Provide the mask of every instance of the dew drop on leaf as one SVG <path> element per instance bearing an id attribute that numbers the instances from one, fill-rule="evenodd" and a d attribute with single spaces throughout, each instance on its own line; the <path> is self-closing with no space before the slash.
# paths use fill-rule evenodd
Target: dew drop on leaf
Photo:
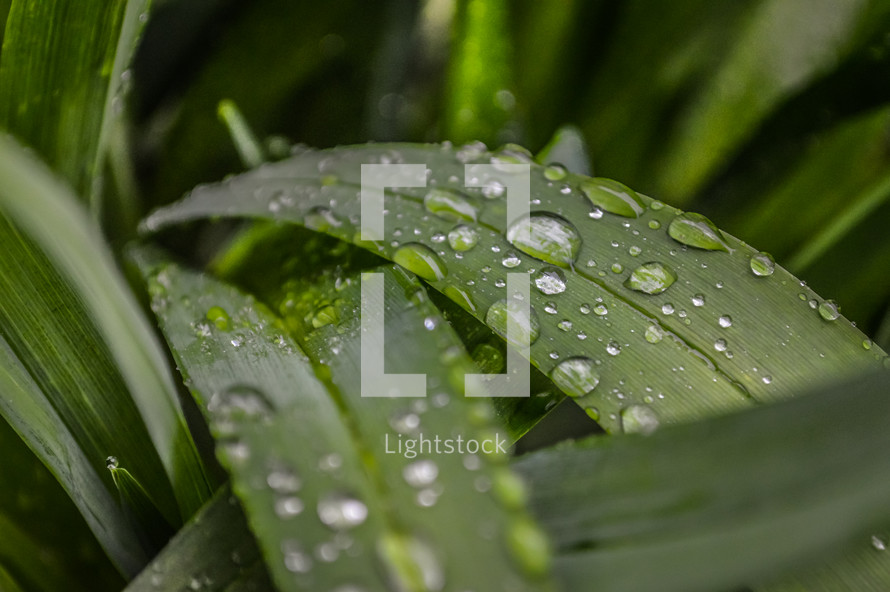
<path id="1" fill-rule="evenodd" d="M 405 481 L 408 485 L 417 488 L 425 487 L 434 483 L 438 475 L 439 471 L 438 467 L 434 461 L 426 459 L 407 464 L 403 469 L 402 474 Z"/>
<path id="2" fill-rule="evenodd" d="M 437 216 L 443 219 L 454 222 L 459 221 L 476 221 L 479 214 L 479 209 L 464 195 L 455 191 L 444 189 L 436 188 L 429 191 L 424 198 L 424 204 L 427 210 Z"/>
<path id="3" fill-rule="evenodd" d="M 588 394 L 594 390 L 599 383 L 599 377 L 595 369 L 595 363 L 591 359 L 584 357 L 568 358 L 553 368 L 550 373 L 551 380 L 562 390 L 571 397 L 580 397 Z"/>
<path id="4" fill-rule="evenodd" d="M 688 212 L 680 214 L 673 219 L 668 228 L 668 234 L 675 240 L 683 244 L 693 247 L 706 250 L 717 250 L 730 251 L 729 246 L 719 229 L 706 217 L 697 213 Z"/>
<path id="5" fill-rule="evenodd" d="M 449 244 L 454 251 L 463 252 L 471 250 L 478 242 L 478 234 L 476 230 L 471 227 L 464 225 L 459 225 L 449 231 L 447 236 Z"/>
<path id="6" fill-rule="evenodd" d="M 368 508 L 364 503 L 355 497 L 344 493 L 331 493 L 319 500 L 317 507 L 317 514 L 322 523 L 334 530 L 344 530 L 356 527 L 366 520 L 368 513 Z"/>
<path id="7" fill-rule="evenodd" d="M 763 252 L 759 252 L 751 257 L 749 264 L 750 264 L 750 268 L 754 275 L 760 277 L 767 277 L 773 274 L 775 269 L 775 262 L 773 258 L 769 253 Z"/>
<path id="8" fill-rule="evenodd" d="M 636 192 L 619 182 L 609 179 L 599 177 L 585 180 L 581 183 L 580 188 L 594 206 L 598 207 L 607 212 L 624 217 L 637 218 L 645 211 L 645 206 Z"/>
<path id="9" fill-rule="evenodd" d="M 506 238 L 511 244 L 524 253 L 548 263 L 562 267 L 569 267 L 574 264 L 580 249 L 582 240 L 576 228 L 568 221 L 558 216 L 547 213 L 533 213 L 529 216 L 519 219 L 510 226 L 506 233 Z"/>
<path id="10" fill-rule="evenodd" d="M 534 282 L 538 290 L 542 293 L 548 295 L 560 294 L 566 290 L 566 283 L 565 276 L 561 269 L 554 267 L 543 267 L 535 277 Z"/>
<path id="11" fill-rule="evenodd" d="M 534 343 L 540 335 L 540 324 L 536 312 L 531 308 L 513 300 L 502 299 L 494 303 L 487 311 L 485 321 L 488 326 L 502 337 L 507 338 L 507 330 L 508 322 L 516 326 L 515 337 L 511 342 L 520 347 L 525 347 Z"/>
<path id="12" fill-rule="evenodd" d="M 552 181 L 556 181 L 564 179 L 567 175 L 567 171 L 565 167 L 561 165 L 556 163 L 552 163 L 544 169 L 544 177 L 548 180 Z"/>
<path id="13" fill-rule="evenodd" d="M 219 329 L 225 331 L 229 329 L 231 325 L 231 319 L 226 310 L 218 306 L 213 306 L 206 312 L 206 319 L 212 322 Z"/>
<path id="14" fill-rule="evenodd" d="M 429 281 L 443 280 L 447 275 L 447 269 L 444 263 L 438 255 L 428 247 L 419 243 L 407 243 L 396 250 L 393 256 L 393 261 L 404 268 Z"/>
<path id="15" fill-rule="evenodd" d="M 727 328 L 731 327 L 733 323 L 732 318 L 728 315 L 721 315 L 718 320 L 719 326 L 723 328 Z"/>
<path id="16" fill-rule="evenodd" d="M 644 405 L 632 405 L 622 409 L 620 414 L 621 420 L 621 426 L 624 433 L 638 433 L 646 435 L 653 433 L 659 427 L 659 421 L 657 416 L 653 410 L 649 407 Z"/>
<path id="17" fill-rule="evenodd" d="M 663 293 L 676 281 L 677 277 L 676 273 L 669 267 L 659 262 L 648 262 L 637 267 L 625 281 L 624 286 L 630 289 L 647 294 L 652 295 Z"/>
<path id="18" fill-rule="evenodd" d="M 833 321 L 839 318 L 840 314 L 840 309 L 836 302 L 832 300 L 826 300 L 818 305 L 818 311 L 820 316 L 827 321 Z"/>

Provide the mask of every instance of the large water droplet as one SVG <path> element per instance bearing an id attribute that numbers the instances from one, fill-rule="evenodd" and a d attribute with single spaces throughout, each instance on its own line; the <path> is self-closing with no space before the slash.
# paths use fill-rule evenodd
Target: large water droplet
<path id="1" fill-rule="evenodd" d="M 444 263 L 438 255 L 428 247 L 419 243 L 408 243 L 397 249 L 393 256 L 393 261 L 424 279 L 431 281 L 443 280 L 447 275 L 447 269 Z"/>
<path id="2" fill-rule="evenodd" d="M 512 224 L 506 233 L 507 240 L 521 251 L 540 260 L 562 267 L 571 267 L 578 256 L 582 241 L 577 229 L 568 221 L 558 216 L 547 213 L 533 213 L 528 217 L 523 217 Z"/>
<path id="3" fill-rule="evenodd" d="M 457 192 L 450 190 L 436 188 L 429 191 L 424 198 L 424 204 L 427 210 L 441 218 L 451 221 L 476 221 L 480 210 L 465 196 Z"/>
<path id="4" fill-rule="evenodd" d="M 588 394 L 594 390 L 599 383 L 599 377 L 595 369 L 594 361 L 585 357 L 577 357 L 567 359 L 556 366 L 550 373 L 551 380 L 562 390 L 571 397 L 580 397 Z"/>
<path id="5" fill-rule="evenodd" d="M 536 276 L 534 281 L 536 286 L 541 293 L 548 295 L 560 294 L 566 290 L 565 274 L 558 268 L 554 267 L 543 267 Z"/>
<path id="6" fill-rule="evenodd" d="M 655 431 L 659 425 L 658 417 L 650 407 L 643 405 L 632 405 L 625 408 L 621 411 L 621 422 L 622 428 L 625 433 L 639 433 L 647 435 Z"/>
<path id="7" fill-rule="evenodd" d="M 775 262 L 772 256 L 768 253 L 764 252 L 760 252 L 752 256 L 749 263 L 752 271 L 757 277 L 767 277 L 773 274 L 775 269 Z"/>
<path id="8" fill-rule="evenodd" d="M 672 221 L 668 229 L 668 234 L 677 241 L 683 244 L 701 249 L 730 251 L 729 246 L 719 229 L 706 217 L 697 213 L 688 212 L 677 215 Z"/>
<path id="9" fill-rule="evenodd" d="M 469 226 L 463 225 L 459 225 L 452 229 L 448 234 L 448 240 L 450 247 L 456 251 L 463 252 L 471 250 L 478 242 L 478 234 L 476 230 Z"/>
<path id="10" fill-rule="evenodd" d="M 593 205 L 613 214 L 630 218 L 638 218 L 645 210 L 645 206 L 636 192 L 619 182 L 604 178 L 594 178 L 583 181 L 580 187 Z"/>
<path id="11" fill-rule="evenodd" d="M 317 507 L 317 514 L 322 523 L 334 530 L 345 530 L 358 526 L 366 520 L 368 513 L 368 508 L 364 503 L 353 496 L 342 493 L 332 493 L 319 500 Z"/>
<path id="12" fill-rule="evenodd" d="M 652 295 L 659 294 L 667 290 L 677 280 L 677 275 L 672 269 L 660 262 L 648 262 L 637 267 L 625 281 L 624 286 L 630 289 Z"/>
<path id="13" fill-rule="evenodd" d="M 827 321 L 833 321 L 839 318 L 840 314 L 840 308 L 834 300 L 825 300 L 818 305 L 818 311 L 820 316 Z"/>
<path id="14" fill-rule="evenodd" d="M 540 335 L 540 322 L 534 309 L 514 300 L 503 299 L 496 302 L 489 308 L 485 320 L 486 324 L 502 337 L 507 338 L 507 332 L 508 322 L 516 327 L 514 334 L 514 339 L 510 342 L 519 347 L 525 347 L 534 343 Z"/>

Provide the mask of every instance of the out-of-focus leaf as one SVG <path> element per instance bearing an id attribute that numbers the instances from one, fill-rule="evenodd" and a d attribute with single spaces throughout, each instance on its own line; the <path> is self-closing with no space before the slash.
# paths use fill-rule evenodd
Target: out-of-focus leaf
<path id="1" fill-rule="evenodd" d="M 568 590 L 592 588 L 611 592 L 649 590 L 693 592 L 752 585 L 856 540 L 865 541 L 878 525 L 890 519 L 886 501 L 890 491 L 890 470 L 885 459 L 890 440 L 886 425 L 890 404 L 887 392 L 889 375 L 886 371 L 820 389 L 796 400 L 690 425 L 669 428 L 649 436 L 601 438 L 528 455 L 513 464 L 531 481 L 535 514 L 558 544 L 557 572 Z M 864 572 L 858 578 L 869 585 L 859 587 L 850 582 L 845 590 L 876 590 L 877 581 Z"/>
<path id="2" fill-rule="evenodd" d="M 109 2 L 102 0 L 48 0 L 39 2 L 13 2 L 7 21 L 0 64 L 0 125 L 36 150 L 50 166 L 73 186 L 81 197 L 97 199 L 105 146 L 115 106 L 127 78 L 124 74 L 137 41 L 140 29 L 147 17 L 148 0 Z"/>
<path id="3" fill-rule="evenodd" d="M 234 491 L 243 501 L 248 519 L 265 555 L 271 575 L 281 590 L 360 584 L 370 589 L 442 587 L 525 590 L 541 589 L 547 557 L 519 553 L 519 565 L 513 565 L 504 540 L 535 529 L 529 523 L 511 475 L 503 472 L 504 455 L 435 454 L 430 450 L 415 450 L 419 455 L 397 453 L 398 442 L 425 433 L 428 438 L 479 438 L 495 434 L 489 402 L 466 402 L 462 396 L 463 373 L 474 370 L 454 334 L 427 299 L 419 283 L 397 267 L 373 268 L 384 276 L 385 302 L 375 295 L 372 304 L 388 310 L 386 371 L 400 373 L 426 371 L 431 396 L 422 400 L 360 397 L 360 285 L 358 274 L 325 273 L 295 289 L 294 301 L 283 303 L 287 327 L 263 305 L 223 283 L 165 262 L 145 249 L 134 255 L 150 282 L 168 286 L 163 293 L 154 293 L 154 307 L 184 374 L 218 441 L 220 456 L 232 474 Z M 301 433 L 301 447 L 293 446 L 293 433 Z M 390 346 L 410 342 L 408 351 Z M 304 346 L 311 359 L 301 354 L 297 342 Z"/>
<path id="4" fill-rule="evenodd" d="M 445 137 L 451 141 L 462 142 L 479 140 L 487 142 L 515 140 L 517 133 L 515 118 L 516 98 L 513 91 L 512 46 L 508 32 L 509 3 L 505 0 L 462 0 L 458 3 L 454 37 L 448 75 L 448 90 Z"/>
<path id="5" fill-rule="evenodd" d="M 861 538 L 871 540 L 863 541 L 852 550 L 844 554 L 841 558 L 826 562 L 809 571 L 790 577 L 783 578 L 777 583 L 756 587 L 757 592 L 818 592 L 881 591 L 890 589 L 890 557 L 886 550 L 887 533 L 872 533 Z"/>
<path id="6" fill-rule="evenodd" d="M 543 230 L 537 240 L 564 259 L 510 243 L 505 236 L 505 197 L 491 197 L 492 190 L 511 182 L 504 174 L 491 173 L 485 190 L 463 188 L 464 163 L 488 164 L 527 158 L 514 150 L 493 154 L 469 147 L 455 151 L 446 147 L 391 144 L 309 152 L 215 185 L 198 188 L 182 201 L 153 214 L 145 223 L 149 230 L 210 216 L 242 216 L 304 224 L 392 259 L 404 240 L 432 252 L 443 277 L 426 272 L 429 283 L 483 321 L 491 307 L 504 297 L 503 286 L 507 271 L 529 273 L 531 304 L 539 322 L 539 336 L 530 347 L 531 363 L 549 375 L 565 360 L 582 357 L 583 389 L 577 401 L 608 430 L 621 429 L 623 413 L 644 410 L 664 423 L 692 419 L 794 395 L 801 387 L 865 368 L 880 367 L 887 355 L 878 348 L 865 349 L 865 336 L 785 270 L 765 260 L 751 268 L 757 252 L 729 235 L 714 234 L 730 251 L 698 249 L 670 237 L 672 223 L 703 232 L 719 232 L 673 208 L 621 189 L 641 212 L 633 219 L 595 209 L 581 188 L 597 182 L 570 173 L 553 182 L 544 168 L 530 163 L 530 185 L 536 219 Z M 428 185 L 450 193 L 464 211 L 460 225 L 475 235 L 476 245 L 466 251 L 450 247 L 447 235 L 455 230 L 454 213 L 423 206 L 429 188 L 402 188 L 384 193 L 385 209 L 399 220 L 390 222 L 380 244 L 359 240 L 361 164 L 382 162 L 425 163 L 430 171 Z M 678 277 L 658 294 L 642 283 L 646 264 L 656 262 Z M 554 265 L 546 266 L 533 255 L 549 258 Z M 678 235 L 691 244 L 695 237 Z"/>
<path id="7" fill-rule="evenodd" d="M 89 516 L 90 508 L 83 506 L 77 507 L 48 470 L 4 420 L 0 420 L 0 448 L 3 452 L 0 462 L 0 524 L 0 563 L 23 584 L 27 583 L 30 589 L 54 592 L 61 589 L 83 591 L 82 582 L 89 581 L 91 591 L 120 590 L 124 582 L 92 534 L 79 509 Z M 94 505 L 92 511 L 109 511 L 110 515 L 100 517 L 107 523 L 119 515 L 113 499 L 103 493 L 108 502 L 104 506 Z M 4 397 L 10 397 L 10 390 L 4 390 Z M 88 497 L 88 492 L 84 492 L 82 498 Z M 112 557 L 121 554 L 111 552 Z M 0 590 L 7 590 L 0 584 Z"/>
<path id="8" fill-rule="evenodd" d="M 126 592 L 154 592 L 158 590 L 181 590 L 196 589 L 209 592 L 228 590 L 243 580 L 261 578 L 264 573 L 262 558 L 253 536 L 248 527 L 240 506 L 227 487 L 222 487 L 205 505 L 176 535 L 157 557 L 126 588 Z M 271 586 L 258 589 L 271 590 Z"/>
<path id="9" fill-rule="evenodd" d="M 21 391 L 43 393 L 31 403 L 46 416 L 41 429 L 49 429 L 49 418 L 56 415 L 68 427 L 75 443 L 71 454 L 82 454 L 95 471 L 105 474 L 104 459 L 111 454 L 119 457 L 145 485 L 172 524 L 192 514 L 210 493 L 201 462 L 188 431 L 163 352 L 96 229 L 67 189 L 44 167 L 7 138 L 0 138 L 0 210 L 13 221 L 0 220 L 0 239 L 4 244 L 3 272 L 0 276 L 0 321 L 7 346 L 3 349 L 13 376 L 27 377 L 15 381 Z M 33 434 L 32 448 L 55 437 Z M 3 411 L 8 419 L 18 411 L 11 406 Z M 31 423 L 31 417 L 21 415 L 21 426 Z M 105 475 L 106 488 L 110 488 L 110 477 Z"/>
<path id="10" fill-rule="evenodd" d="M 563 126 L 555 133 L 550 141 L 540 152 L 536 157 L 536 161 L 540 164 L 546 165 L 552 163 L 557 163 L 564 166 L 571 172 L 581 175 L 592 176 L 589 152 L 581 130 L 573 126 Z"/>
<path id="11" fill-rule="evenodd" d="M 863 0 L 836 2 L 832 0 L 768 0 L 760 3 L 752 3 L 752 10 L 744 21 L 730 51 L 715 74 L 693 98 L 664 149 L 658 175 L 665 197 L 676 203 L 687 203 L 690 197 L 710 179 L 757 129 L 758 125 L 779 105 L 808 84 L 829 72 L 851 52 L 859 48 L 881 24 L 890 7 L 886 2 Z"/>

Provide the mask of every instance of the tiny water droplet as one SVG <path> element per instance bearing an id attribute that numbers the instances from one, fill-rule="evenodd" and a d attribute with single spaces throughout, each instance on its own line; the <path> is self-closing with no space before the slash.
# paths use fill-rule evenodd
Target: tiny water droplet
<path id="1" fill-rule="evenodd" d="M 753 274 L 759 277 L 767 277 L 773 274 L 775 269 L 775 262 L 773 258 L 769 253 L 763 252 L 759 252 L 751 257 L 749 264 Z"/>
<path id="2" fill-rule="evenodd" d="M 871 543 L 873 548 L 878 551 L 886 551 L 888 546 L 887 540 L 883 537 L 879 535 L 873 535 L 871 538 Z"/>
<path id="3" fill-rule="evenodd" d="M 671 315 L 675 312 L 674 306 L 670 303 L 664 303 L 666 304 L 662 305 L 661 310 L 664 315 Z"/>
<path id="4" fill-rule="evenodd" d="M 110 470 L 118 468 L 119 464 L 117 457 L 113 456 L 108 456 L 106 459 L 106 468 Z"/>
<path id="5" fill-rule="evenodd" d="M 599 303 L 594 306 L 593 311 L 596 315 L 600 316 L 604 316 L 608 314 L 608 309 L 605 304 Z"/>
<path id="6" fill-rule="evenodd" d="M 698 213 L 686 212 L 675 217 L 669 226 L 668 233 L 673 239 L 683 244 L 693 247 L 706 250 L 717 250 L 730 251 L 729 246 L 719 229 L 706 217 Z"/>
<path id="7" fill-rule="evenodd" d="M 501 262 L 503 267 L 511 269 L 516 267 L 521 264 L 521 260 L 515 253 L 511 252 L 505 255 Z"/>
<path id="8" fill-rule="evenodd" d="M 568 267 L 574 264 L 581 246 L 582 240 L 576 228 L 568 221 L 554 214 L 546 213 L 533 213 L 529 216 L 521 218 L 512 224 L 506 233 L 507 240 L 518 249 L 526 254 L 551 264 L 563 267 Z"/>
<path id="9" fill-rule="evenodd" d="M 645 206 L 636 192 L 619 182 L 609 179 L 599 177 L 586 180 L 581 183 L 580 188 L 593 205 L 613 214 L 629 218 L 638 218 L 645 210 Z"/>
<path id="10" fill-rule="evenodd" d="M 566 281 L 565 276 L 561 269 L 554 267 L 543 267 L 536 276 L 534 281 L 537 288 L 542 294 L 551 295 L 562 293 L 566 290 Z"/>
<path id="11" fill-rule="evenodd" d="M 647 342 L 654 344 L 660 342 L 663 338 L 664 334 L 664 330 L 658 325 L 649 325 L 646 330 L 644 336 Z"/>
<path id="12" fill-rule="evenodd" d="M 340 228 L 344 223 L 336 216 L 330 208 L 318 206 L 309 210 L 304 218 L 304 225 L 308 228 L 320 232 L 326 232 L 332 229 Z"/>
<path id="13" fill-rule="evenodd" d="M 661 225 L 660 221 L 656 220 L 650 220 L 648 224 L 649 228 L 655 230 L 661 229 Z"/>
<path id="14" fill-rule="evenodd" d="M 580 313 L 586 315 L 590 313 L 591 312 L 591 308 L 589 304 L 585 303 L 581 305 L 580 305 L 579 309 Z"/>
<path id="15" fill-rule="evenodd" d="M 421 420 L 419 415 L 410 411 L 403 411 L 392 414 L 389 419 L 389 423 L 393 430 L 401 434 L 413 434 L 419 428 Z"/>
<path id="16" fill-rule="evenodd" d="M 419 243 L 407 243 L 396 250 L 393 256 L 393 261 L 424 279 L 431 281 L 443 280 L 447 275 L 447 269 L 444 263 L 438 255 L 428 247 Z"/>
<path id="17" fill-rule="evenodd" d="M 621 352 L 621 348 L 618 343 L 614 341 L 610 341 L 607 345 L 606 350 L 610 355 L 615 356 L 619 355 Z"/>
<path id="18" fill-rule="evenodd" d="M 206 316 L 207 320 L 212 322 L 219 330 L 227 331 L 231 325 L 231 319 L 227 312 L 222 307 L 214 306 L 207 310 Z"/>
<path id="19" fill-rule="evenodd" d="M 732 318 L 728 315 L 723 315 L 719 317 L 718 322 L 719 326 L 723 328 L 727 328 L 731 327 L 733 323 Z"/>
<path id="20" fill-rule="evenodd" d="M 676 273 L 669 267 L 659 262 L 648 262 L 637 267 L 625 281 L 624 286 L 630 289 L 647 294 L 654 295 L 662 293 L 668 289 L 677 279 Z"/>
<path id="21" fill-rule="evenodd" d="M 599 383 L 599 376 L 595 369 L 595 363 L 591 359 L 584 357 L 573 357 L 565 360 L 553 368 L 550 373 L 551 380 L 562 390 L 571 397 L 581 397 L 593 391 Z"/>
<path id="22" fill-rule="evenodd" d="M 622 273 L 624 269 L 622 265 L 620 263 L 616 262 L 612 264 L 610 268 L 612 272 L 618 274 Z"/>
<path id="23" fill-rule="evenodd" d="M 692 302 L 695 307 L 700 307 L 704 306 L 705 302 L 705 297 L 703 294 L 697 293 L 699 294 L 695 294 L 692 298 Z"/>
<path id="24" fill-rule="evenodd" d="M 726 351 L 726 350 L 728 346 L 727 342 L 725 339 L 719 338 L 721 339 L 717 339 L 714 343 L 714 346 L 715 350 L 722 352 Z"/>

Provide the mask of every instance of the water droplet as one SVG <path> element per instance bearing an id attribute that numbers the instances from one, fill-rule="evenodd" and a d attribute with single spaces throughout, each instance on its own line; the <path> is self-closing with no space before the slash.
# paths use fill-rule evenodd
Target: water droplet
<path id="1" fill-rule="evenodd" d="M 106 468 L 110 470 L 118 468 L 119 464 L 117 457 L 113 456 L 108 456 L 106 459 Z"/>
<path id="2" fill-rule="evenodd" d="M 593 205 L 597 206 L 610 213 L 629 218 L 638 218 L 645 210 L 645 206 L 636 192 L 621 183 L 613 180 L 599 177 L 586 180 L 581 183 L 580 187 Z"/>
<path id="3" fill-rule="evenodd" d="M 767 277 L 773 274 L 775 269 L 775 262 L 772 256 L 768 253 L 764 252 L 760 252 L 752 256 L 749 263 L 751 271 L 758 277 Z"/>
<path id="4" fill-rule="evenodd" d="M 320 232 L 325 232 L 343 226 L 343 222 L 333 213 L 331 209 L 322 206 L 318 206 L 309 210 L 304 218 L 304 225 L 308 228 Z"/>
<path id="5" fill-rule="evenodd" d="M 599 383 L 599 377 L 595 369 L 595 363 L 591 359 L 584 357 L 576 357 L 567 359 L 556 366 L 550 373 L 551 380 L 562 390 L 571 397 L 581 397 L 593 391 Z"/>
<path id="6" fill-rule="evenodd" d="M 719 326 L 723 328 L 727 328 L 731 327 L 733 323 L 732 318 L 728 315 L 723 315 L 719 317 L 718 322 Z"/>
<path id="7" fill-rule="evenodd" d="M 649 228 L 655 230 L 661 229 L 661 225 L 660 221 L 656 220 L 650 220 L 648 224 Z"/>
<path id="8" fill-rule="evenodd" d="M 439 217 L 446 220 L 453 221 L 476 221 L 480 210 L 464 195 L 455 191 L 444 189 L 436 188 L 429 191 L 424 198 L 424 204 L 427 210 Z"/>
<path id="9" fill-rule="evenodd" d="M 302 500 L 294 496 L 281 497 L 275 501 L 275 512 L 278 517 L 282 519 L 289 519 L 298 515 L 303 511 L 304 507 Z"/>
<path id="10" fill-rule="evenodd" d="M 879 535 L 875 535 L 871 537 L 871 543 L 873 548 L 878 551 L 886 551 L 888 544 L 885 538 Z"/>
<path id="11" fill-rule="evenodd" d="M 662 305 L 661 310 L 664 315 L 671 315 L 675 312 L 674 306 L 670 303 L 664 303 L 666 304 Z"/>
<path id="12" fill-rule="evenodd" d="M 654 344 L 660 342 L 663 338 L 664 334 L 664 330 L 658 325 L 649 325 L 646 330 L 644 336 L 647 342 Z"/>
<path id="13" fill-rule="evenodd" d="M 695 307 L 700 307 L 704 306 L 705 302 L 705 297 L 703 294 L 697 293 L 699 294 L 695 294 L 692 298 L 692 302 Z"/>
<path id="14" fill-rule="evenodd" d="M 870 350 L 872 347 L 872 342 L 870 339 L 866 338 L 866 339 L 862 341 L 862 347 L 866 350 Z"/>
<path id="15" fill-rule="evenodd" d="M 619 274 L 623 272 L 623 267 L 620 263 L 616 262 L 611 265 L 611 268 L 610 268 L 613 273 Z"/>
<path id="16" fill-rule="evenodd" d="M 444 263 L 438 255 L 428 247 L 419 243 L 407 243 L 396 250 L 393 256 L 393 261 L 424 279 L 431 281 L 443 280 L 447 275 L 447 269 Z"/>
<path id="17" fill-rule="evenodd" d="M 311 323 L 313 327 L 317 329 L 330 324 L 336 324 L 339 320 L 337 312 L 333 305 L 327 304 L 319 307 L 312 318 Z"/>
<path id="18" fill-rule="evenodd" d="M 701 249 L 730 251 L 729 246 L 719 229 L 706 217 L 697 213 L 688 212 L 677 215 L 672 221 L 668 229 L 668 234 L 677 241 L 683 244 Z"/>
<path id="19" fill-rule="evenodd" d="M 463 252 L 471 250 L 478 242 L 478 234 L 476 230 L 471 227 L 464 225 L 459 225 L 452 229 L 448 234 L 448 242 L 452 249 L 459 252 Z"/>
<path id="20" fill-rule="evenodd" d="M 818 311 L 820 316 L 827 321 L 833 321 L 840 317 L 840 308 L 834 300 L 826 300 L 818 305 Z"/>
<path id="21" fill-rule="evenodd" d="M 431 460 L 420 460 L 405 466 L 402 472 L 404 480 L 411 486 L 417 488 L 425 487 L 434 483 L 438 475 L 438 466 Z"/>
<path id="22" fill-rule="evenodd" d="M 485 198 L 490 199 L 499 198 L 505 194 L 506 188 L 504 184 L 496 180 L 492 180 L 484 185 L 482 188 L 482 193 Z"/>
<path id="23" fill-rule="evenodd" d="M 676 281 L 677 277 L 676 273 L 670 268 L 659 262 L 648 262 L 636 268 L 624 282 L 624 286 L 630 289 L 640 292 L 652 295 L 663 293 Z"/>
<path id="24" fill-rule="evenodd" d="M 513 269 L 521 264 L 521 260 L 515 253 L 511 252 L 505 255 L 501 262 L 503 267 Z"/>
<path id="25" fill-rule="evenodd" d="M 631 256 L 635 257 L 641 254 L 643 250 L 639 247 L 634 245 L 634 246 L 629 247 L 628 252 Z"/>
<path id="26" fill-rule="evenodd" d="M 608 314 L 608 309 L 605 304 L 599 303 L 594 306 L 593 311 L 596 315 L 600 316 L 604 316 Z"/>
<path id="27" fill-rule="evenodd" d="M 714 346 L 715 350 L 722 352 L 726 351 L 726 350 L 728 346 L 727 342 L 725 339 L 719 338 L 721 339 L 717 339 L 714 343 Z"/>
<path id="28" fill-rule="evenodd" d="M 506 233 L 507 240 L 521 251 L 533 257 L 561 267 L 567 267 L 572 266 L 578 255 L 582 241 L 576 228 L 566 220 L 558 216 L 547 213 L 534 213 L 527 217 L 524 217 L 513 223 Z"/>
<path id="29" fill-rule="evenodd" d="M 573 324 L 570 320 L 566 319 L 565 319 L 561 321 L 557 325 L 560 330 L 567 332 L 571 330 L 573 326 Z"/>
<path id="30" fill-rule="evenodd" d="M 389 421 L 390 426 L 397 432 L 401 434 L 413 434 L 420 427 L 420 416 L 413 412 L 409 411 L 400 411 L 390 416 Z"/>
<path id="31" fill-rule="evenodd" d="M 471 312 L 476 312 L 476 305 L 469 292 L 461 288 L 449 284 L 444 290 L 444 294 L 450 299 L 458 304 L 465 309 Z"/>
<path id="32" fill-rule="evenodd" d="M 564 273 L 559 268 L 553 267 L 543 267 L 536 276 L 534 281 L 536 286 L 541 293 L 548 295 L 560 294 L 566 290 L 566 282 Z"/>
<path id="33" fill-rule="evenodd" d="M 579 309 L 580 313 L 586 315 L 590 313 L 591 312 L 591 308 L 589 304 L 585 303 L 581 305 L 580 305 Z"/>
<path id="34" fill-rule="evenodd" d="M 567 171 L 565 167 L 561 165 L 556 163 L 552 163 L 544 169 L 544 177 L 548 180 L 552 181 L 556 181 L 564 179 L 567 175 Z"/>
<path id="35" fill-rule="evenodd" d="M 231 325 L 231 319 L 226 311 L 222 307 L 214 306 L 207 310 L 206 317 L 210 321 L 220 330 L 227 331 Z"/>
<path id="36" fill-rule="evenodd" d="M 516 519 L 507 529 L 506 540 L 508 549 L 524 573 L 533 578 L 542 578 L 550 571 L 552 558 L 551 554 L 550 541 L 537 525 L 527 518 L 523 517 Z"/>
<path id="37" fill-rule="evenodd" d="M 765 376 L 763 376 L 761 380 L 762 380 L 763 383 L 768 385 L 772 383 L 773 380 L 771 376 L 767 375 Z"/>
<path id="38" fill-rule="evenodd" d="M 653 433 L 659 427 L 659 421 L 657 416 L 653 410 L 648 406 L 642 405 L 632 405 L 622 409 L 620 414 L 622 430 L 626 433 L 638 433 L 646 435 Z"/>
<path id="39" fill-rule="evenodd" d="M 594 205 L 588 215 L 591 219 L 598 220 L 602 218 L 604 214 L 604 210 Z"/>
<path id="40" fill-rule="evenodd" d="M 272 409 L 264 394 L 255 388 L 244 385 L 233 385 L 223 391 L 213 394 L 206 408 L 212 417 L 211 428 L 217 438 L 226 438 L 235 436 L 241 424 L 246 422 L 269 421 L 272 416 Z"/>
<path id="41" fill-rule="evenodd" d="M 487 312 L 485 320 L 486 324 L 502 337 L 506 338 L 508 322 L 516 327 L 519 331 L 510 331 L 519 338 L 510 342 L 520 347 L 529 346 L 537 340 L 540 334 L 540 324 L 534 309 L 513 300 L 504 299 L 494 303 Z"/>
<path id="42" fill-rule="evenodd" d="M 317 514 L 322 523 L 334 530 L 345 530 L 358 526 L 366 520 L 369 511 L 365 504 L 353 496 L 342 493 L 332 493 L 319 500 L 317 507 Z"/>
<path id="43" fill-rule="evenodd" d="M 522 478 L 512 471 L 506 468 L 497 468 L 493 474 L 492 487 L 492 493 L 497 500 L 505 507 L 512 510 L 521 510 L 525 508 L 528 498 L 528 491 Z"/>
<path id="44" fill-rule="evenodd" d="M 305 573 L 309 572 L 312 566 L 312 561 L 311 557 L 302 551 L 302 547 L 296 541 L 290 540 L 285 540 L 281 546 L 285 568 L 292 573 Z"/>
<path id="45" fill-rule="evenodd" d="M 267 477 L 266 481 L 268 486 L 277 493 L 281 494 L 294 493 L 300 490 L 301 484 L 299 477 L 294 473 L 288 469 L 279 468 L 270 472 Z"/>

